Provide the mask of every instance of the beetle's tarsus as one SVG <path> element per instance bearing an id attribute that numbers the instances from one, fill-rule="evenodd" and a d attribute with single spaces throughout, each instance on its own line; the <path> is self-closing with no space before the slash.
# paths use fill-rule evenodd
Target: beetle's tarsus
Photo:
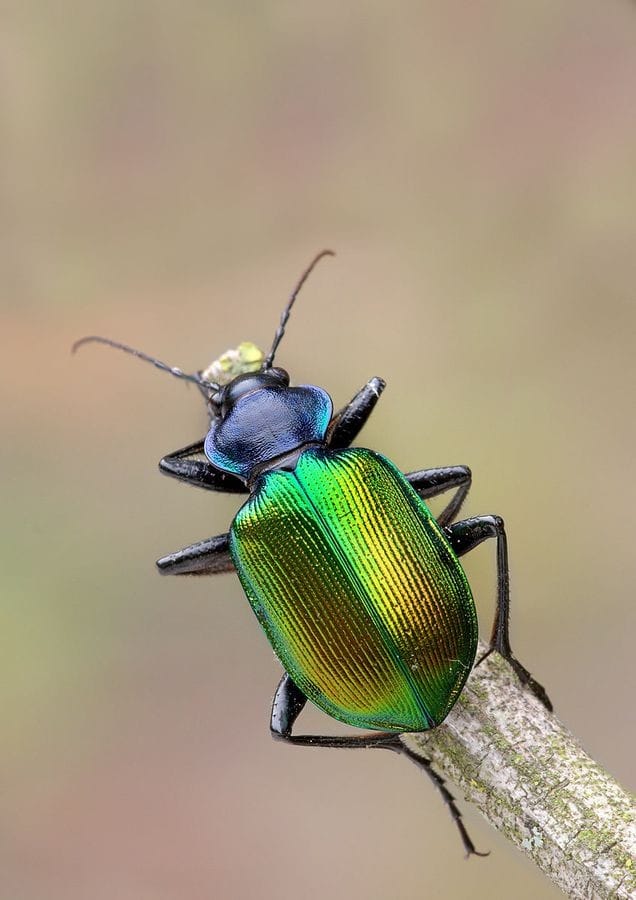
<path id="1" fill-rule="evenodd" d="M 531 691 L 550 713 L 553 711 L 553 705 L 544 687 L 532 677 L 530 673 L 514 656 L 510 655 L 509 657 L 504 657 L 512 668 L 522 684 Z"/>
<path id="2" fill-rule="evenodd" d="M 474 666 L 475 668 L 480 665 L 491 655 L 495 648 L 490 646 L 487 651 L 475 662 Z"/>
<path id="3" fill-rule="evenodd" d="M 481 664 L 495 651 L 499 653 L 512 668 L 522 685 L 530 690 L 549 712 L 553 712 L 553 705 L 551 700 L 545 689 L 539 682 L 535 680 L 531 674 L 512 654 L 504 654 L 492 645 L 475 663 L 475 668 Z"/>
<path id="4" fill-rule="evenodd" d="M 433 782 L 441 794 L 444 801 L 459 832 L 465 852 L 466 859 L 473 855 L 481 857 L 489 856 L 490 851 L 483 852 L 476 850 L 463 821 L 462 814 L 456 804 L 455 798 L 446 786 L 445 780 L 435 771 L 429 759 L 416 753 L 400 741 L 400 751 L 423 770 Z"/>
<path id="5" fill-rule="evenodd" d="M 472 849 L 467 851 L 465 855 L 465 859 L 468 860 L 473 855 L 479 857 L 484 858 L 489 856 L 491 851 L 477 851 L 473 845 Z"/>

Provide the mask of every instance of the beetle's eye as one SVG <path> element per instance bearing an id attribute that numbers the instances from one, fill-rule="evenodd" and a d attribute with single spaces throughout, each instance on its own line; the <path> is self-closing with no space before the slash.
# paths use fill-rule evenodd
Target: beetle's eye
<path id="1" fill-rule="evenodd" d="M 222 403 L 222 391 L 217 391 L 210 395 L 208 402 L 211 408 L 217 413 Z"/>
<path id="2" fill-rule="evenodd" d="M 274 377 L 276 380 L 280 381 L 282 385 L 288 386 L 290 382 L 290 377 L 287 371 L 279 367 L 273 367 L 267 370 L 267 374 Z"/>

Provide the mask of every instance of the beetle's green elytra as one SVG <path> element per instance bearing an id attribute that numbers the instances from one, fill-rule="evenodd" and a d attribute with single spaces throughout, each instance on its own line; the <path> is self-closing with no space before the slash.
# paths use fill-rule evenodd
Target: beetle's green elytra
<path id="1" fill-rule="evenodd" d="M 427 730 L 443 721 L 461 690 L 474 661 L 477 643 L 477 621 L 471 591 L 461 566 L 446 537 L 426 506 L 396 467 L 380 454 L 362 448 L 337 451 L 310 448 L 301 455 L 293 471 L 273 471 L 261 476 L 251 496 L 235 518 L 230 535 L 230 551 L 247 596 L 283 666 L 303 693 L 329 715 L 353 726 L 401 732 Z"/>

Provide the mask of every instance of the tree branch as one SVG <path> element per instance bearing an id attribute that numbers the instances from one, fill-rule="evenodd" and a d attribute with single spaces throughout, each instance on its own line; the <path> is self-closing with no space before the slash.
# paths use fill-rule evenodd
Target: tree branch
<path id="1" fill-rule="evenodd" d="M 473 672 L 453 711 L 440 727 L 429 733 L 401 735 L 401 740 L 412 752 L 431 760 L 439 771 L 454 782 L 490 823 L 527 854 L 565 893 L 574 898 L 634 898 L 636 890 L 636 811 L 632 797 L 581 749 L 574 737 L 519 682 L 506 662 L 494 652 Z M 478 657 L 487 649 L 480 645 Z"/>

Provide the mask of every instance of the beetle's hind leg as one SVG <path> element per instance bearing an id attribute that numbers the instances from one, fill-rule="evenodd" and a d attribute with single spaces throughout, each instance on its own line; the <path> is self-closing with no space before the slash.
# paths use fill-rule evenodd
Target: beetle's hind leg
<path id="1" fill-rule="evenodd" d="M 484 856 L 489 854 L 477 851 L 467 831 L 454 798 L 446 786 L 444 780 L 433 768 L 429 760 L 414 753 L 401 742 L 399 734 L 378 732 L 369 734 L 344 736 L 294 735 L 292 731 L 296 720 L 306 705 L 307 699 L 304 693 L 298 688 L 289 675 L 284 674 L 278 686 L 273 701 L 270 725 L 272 738 L 297 745 L 319 747 L 363 749 L 368 748 L 378 748 L 391 750 L 403 754 L 418 766 L 432 781 L 441 794 L 459 831 L 464 848 L 467 856 L 473 855 Z"/>
<path id="2" fill-rule="evenodd" d="M 534 679 L 529 672 L 512 653 L 509 635 L 509 620 L 510 602 L 507 539 L 503 519 L 495 515 L 486 515 L 463 520 L 446 527 L 446 533 L 457 556 L 462 556 L 489 538 L 497 538 L 497 607 L 488 651 L 477 663 L 482 662 L 494 649 L 507 660 L 523 684 L 528 687 L 550 712 L 554 708 L 543 686 Z"/>
<path id="3" fill-rule="evenodd" d="M 489 851 L 483 852 L 477 851 L 470 837 L 464 824 L 462 814 L 458 808 L 453 794 L 447 789 L 445 780 L 434 769 L 430 760 L 415 753 L 402 743 L 400 751 L 425 772 L 427 776 L 431 779 L 441 795 L 459 832 L 467 858 L 473 855 L 484 857 L 489 856 Z"/>
<path id="4" fill-rule="evenodd" d="M 270 727 L 273 738 L 295 744 L 336 748 L 357 748 L 382 747 L 395 750 L 401 748 L 394 746 L 399 736 L 393 733 L 376 732 L 368 734 L 345 736 L 295 735 L 292 732 L 296 720 L 306 705 L 307 699 L 305 695 L 296 685 L 289 675 L 284 674 L 275 692 L 272 708 Z"/>

